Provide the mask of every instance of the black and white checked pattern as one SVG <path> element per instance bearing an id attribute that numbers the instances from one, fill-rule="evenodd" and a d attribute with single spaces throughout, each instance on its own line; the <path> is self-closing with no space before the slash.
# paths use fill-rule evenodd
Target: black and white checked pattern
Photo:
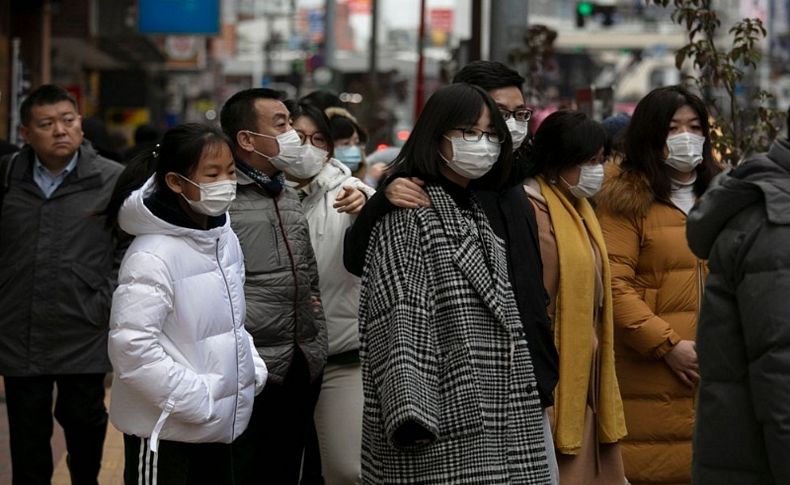
<path id="1" fill-rule="evenodd" d="M 470 211 L 462 211 L 439 185 L 426 187 L 433 207 L 391 212 L 375 227 L 366 261 L 360 307 L 360 342 L 365 402 L 362 445 L 363 484 L 544 484 L 550 481 L 546 459 L 541 409 L 529 352 L 508 279 L 504 251 L 475 200 Z M 436 437 L 431 444 L 406 448 L 394 446 L 393 432 L 406 421 L 416 421 Z"/>

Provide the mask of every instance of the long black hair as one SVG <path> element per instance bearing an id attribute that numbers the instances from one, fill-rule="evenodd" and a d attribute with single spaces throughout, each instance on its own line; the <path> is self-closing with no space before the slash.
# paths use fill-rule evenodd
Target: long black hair
<path id="1" fill-rule="evenodd" d="M 162 194 L 172 194 L 165 180 L 167 173 L 174 172 L 188 178 L 194 173 L 205 150 L 219 150 L 223 144 L 230 146 L 228 137 L 216 127 L 198 123 L 186 123 L 167 131 L 164 135 L 160 144 L 156 145 L 152 150 L 141 153 L 134 157 L 119 176 L 107 207 L 104 212 L 107 218 L 107 227 L 115 227 L 119 211 L 124 201 L 148 179 L 154 174 L 157 191 Z"/>
<path id="2" fill-rule="evenodd" d="M 440 169 L 444 162 L 440 156 L 441 142 L 445 133 L 453 129 L 472 127 L 477 123 L 484 107 L 488 108 L 495 133 L 503 142 L 500 146 L 500 154 L 496 163 L 487 174 L 479 179 L 470 181 L 470 187 L 480 189 L 498 189 L 504 186 L 510 173 L 512 161 L 512 142 L 507 126 L 501 116 L 497 115 L 498 109 L 495 103 L 485 90 L 477 86 L 464 83 L 456 83 L 444 87 L 438 90 L 429 98 L 408 139 L 388 170 L 389 178 L 399 176 L 413 176 L 432 181 L 438 180 L 442 177 Z"/>
<path id="3" fill-rule="evenodd" d="M 624 143 L 624 158 L 621 168 L 642 173 L 648 180 L 655 197 L 659 199 L 669 199 L 671 191 L 671 180 L 666 168 L 664 152 L 672 118 L 678 109 L 688 105 L 696 113 L 705 138 L 702 163 L 696 167 L 697 178 L 693 188 L 698 196 L 706 190 L 712 178 L 720 172 L 720 168 L 713 159 L 711 149 L 709 115 L 706 105 L 701 99 L 682 86 L 669 86 L 653 90 L 638 103 L 625 134 Z"/>
<path id="4" fill-rule="evenodd" d="M 602 148 L 607 156 L 609 149 L 607 133 L 601 124 L 587 117 L 584 113 L 576 111 L 557 111 L 548 116 L 541 124 L 535 135 L 533 143 L 532 162 L 528 174 L 530 176 L 542 175 L 548 179 L 555 179 L 563 169 L 580 165 L 595 157 Z"/>

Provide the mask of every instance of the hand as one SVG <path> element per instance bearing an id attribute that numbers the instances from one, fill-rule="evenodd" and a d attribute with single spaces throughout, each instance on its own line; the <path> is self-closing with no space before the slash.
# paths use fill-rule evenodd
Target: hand
<path id="1" fill-rule="evenodd" d="M 393 205 L 403 208 L 408 208 L 431 207 L 431 202 L 427 194 L 423 189 L 424 181 L 416 177 L 400 177 L 392 181 L 386 188 L 385 193 L 387 198 Z"/>
<path id="2" fill-rule="evenodd" d="M 316 296 L 311 296 L 310 302 L 313 313 L 317 316 L 320 312 L 322 308 L 322 304 L 320 298 Z"/>
<path id="3" fill-rule="evenodd" d="M 690 340 L 681 340 L 671 351 L 664 355 L 664 360 L 682 382 L 688 386 L 693 388 L 699 380 L 699 370 L 695 342 Z"/>
<path id="4" fill-rule="evenodd" d="M 338 195 L 333 206 L 340 213 L 358 214 L 362 209 L 366 202 L 366 196 L 362 191 L 356 188 L 348 186 L 344 186 Z"/>

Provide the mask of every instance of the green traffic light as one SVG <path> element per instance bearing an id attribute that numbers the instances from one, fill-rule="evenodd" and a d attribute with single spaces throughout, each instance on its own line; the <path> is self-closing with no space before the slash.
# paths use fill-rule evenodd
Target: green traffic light
<path id="1" fill-rule="evenodd" d="M 577 10 L 580 16 L 589 16 L 593 14 L 593 6 L 592 2 L 577 2 Z"/>

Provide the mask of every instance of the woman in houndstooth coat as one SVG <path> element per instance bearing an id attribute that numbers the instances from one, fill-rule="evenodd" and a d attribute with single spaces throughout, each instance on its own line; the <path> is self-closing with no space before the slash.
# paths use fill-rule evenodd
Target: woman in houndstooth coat
<path id="1" fill-rule="evenodd" d="M 375 228 L 366 258 L 360 307 L 360 349 L 365 400 L 362 452 L 363 484 L 546 484 L 549 479 L 542 427 L 542 412 L 525 337 L 508 279 L 503 247 L 469 188 L 503 183 L 510 166 L 511 142 L 506 125 L 496 113 L 497 106 L 481 88 L 457 83 L 437 91 L 429 100 L 414 130 L 394 164 L 394 173 L 426 179 L 426 190 L 433 206 L 390 212 Z"/>

